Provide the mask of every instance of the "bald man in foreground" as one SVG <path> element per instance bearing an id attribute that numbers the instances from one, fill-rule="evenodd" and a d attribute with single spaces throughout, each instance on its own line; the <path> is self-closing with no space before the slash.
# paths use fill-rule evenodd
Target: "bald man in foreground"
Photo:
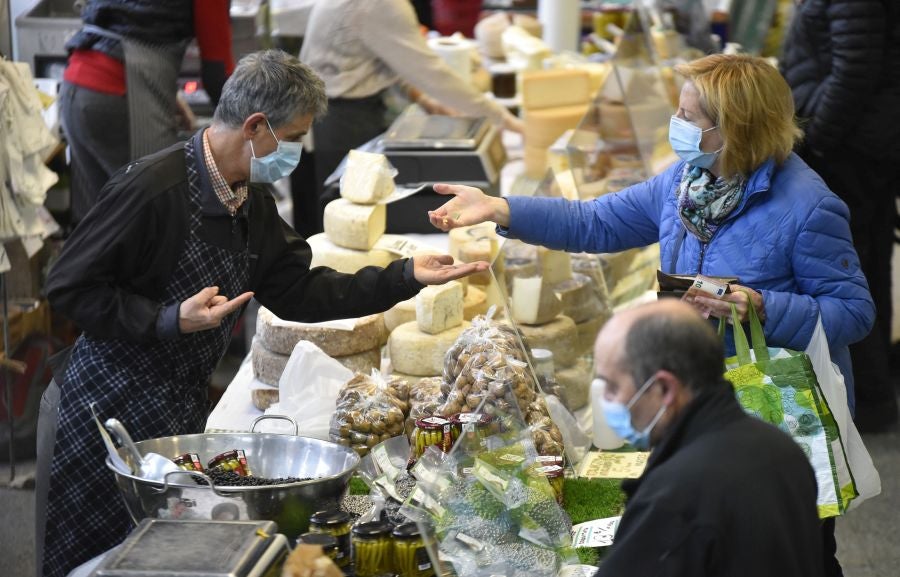
<path id="1" fill-rule="evenodd" d="M 616 314 L 599 333 L 595 349 L 596 377 L 605 381 L 604 414 L 612 429 L 638 447 L 654 448 L 642 477 L 622 483 L 628 501 L 611 550 L 600 565 L 598 577 L 659 575 L 674 576 L 818 576 L 822 574 L 822 540 L 816 505 L 817 487 L 813 472 L 798 444 L 778 429 L 745 414 L 737 402 L 731 385 L 723 378 L 724 356 L 721 341 L 707 322 L 685 303 L 670 298 Z"/>

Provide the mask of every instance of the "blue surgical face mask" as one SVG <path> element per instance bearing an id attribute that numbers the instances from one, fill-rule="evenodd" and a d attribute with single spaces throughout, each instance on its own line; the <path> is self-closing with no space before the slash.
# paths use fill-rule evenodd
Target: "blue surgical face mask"
<path id="1" fill-rule="evenodd" d="M 640 431 L 636 431 L 632 425 L 630 409 L 657 378 L 653 375 L 644 383 L 627 404 L 607 400 L 603 398 L 601 402 L 606 423 L 615 434 L 637 448 L 643 450 L 649 448 L 649 440 L 651 432 L 666 411 L 666 405 L 661 406 L 658 412 L 646 427 Z"/>
<path id="2" fill-rule="evenodd" d="M 252 156 L 250 167 L 250 182 L 259 183 L 273 183 L 291 174 L 298 164 L 302 153 L 302 143 L 279 141 L 267 119 L 266 121 L 270 131 L 277 143 L 277 150 L 263 157 L 256 157 L 252 139 L 250 143 Z"/>
<path id="3" fill-rule="evenodd" d="M 703 133 L 717 129 L 718 125 L 705 130 L 677 116 L 672 116 L 670 120 L 669 141 L 674 152 L 682 159 L 690 165 L 708 169 L 712 167 L 722 149 L 712 152 L 705 152 L 701 150 L 700 145 Z"/>

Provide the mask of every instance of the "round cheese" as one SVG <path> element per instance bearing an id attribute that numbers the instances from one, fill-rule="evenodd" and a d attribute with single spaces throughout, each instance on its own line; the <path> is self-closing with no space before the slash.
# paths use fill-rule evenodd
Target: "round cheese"
<path id="1" fill-rule="evenodd" d="M 576 350 L 579 355 L 592 353 L 596 338 L 600 330 L 608 318 L 608 314 L 599 314 L 598 316 L 576 324 L 577 338 Z"/>
<path id="2" fill-rule="evenodd" d="M 261 411 L 265 411 L 273 404 L 279 402 L 279 389 L 270 387 L 262 388 L 251 389 L 251 399 L 254 406 Z"/>
<path id="3" fill-rule="evenodd" d="M 461 325 L 436 334 L 428 334 L 419 330 L 416 322 L 412 321 L 398 326 L 391 332 L 388 344 L 388 350 L 392 365 L 395 371 L 407 375 L 430 376 L 443 374 L 444 355 L 451 347 L 462 332 L 471 325 L 465 320 Z"/>
<path id="4" fill-rule="evenodd" d="M 416 320 L 416 297 L 398 303 L 383 313 L 385 326 L 386 326 L 388 333 L 393 332 L 399 325 Z"/>
<path id="5" fill-rule="evenodd" d="M 289 356 L 297 342 L 304 340 L 312 342 L 330 356 L 335 357 L 351 355 L 379 347 L 383 339 L 384 325 L 382 314 L 369 315 L 355 320 L 355 326 L 352 331 L 311 324 L 284 321 L 262 306 L 257 317 L 256 336 L 269 351 Z"/>
<path id="6" fill-rule="evenodd" d="M 544 325 L 531 325 L 519 324 L 518 328 L 526 338 L 528 347 L 532 349 L 539 348 L 547 349 L 553 352 L 555 365 L 560 368 L 567 367 L 573 364 L 578 356 L 576 348 L 577 340 L 577 332 L 575 323 L 568 317 L 560 315 Z"/>
<path id="7" fill-rule="evenodd" d="M 583 358 L 579 358 L 572 367 L 556 371 L 555 376 L 558 383 L 564 390 L 569 410 L 574 411 L 582 408 L 588 404 L 590 400 L 590 388 L 592 377 L 591 363 Z"/>
<path id="8" fill-rule="evenodd" d="M 380 249 L 364 250 L 358 250 L 340 247 L 332 242 L 325 233 L 320 233 L 307 239 L 313 253 L 310 267 L 325 266 L 333 269 L 339 272 L 351 274 L 366 266 L 373 266 L 385 267 L 393 261 L 395 257 L 388 252 Z"/>
<path id="9" fill-rule="evenodd" d="M 593 318 L 600 314 L 601 306 L 593 284 L 588 276 L 574 272 L 572 278 L 554 285 L 553 289 L 560 298 L 562 305 L 562 313 L 572 319 L 576 324 Z"/>
<path id="10" fill-rule="evenodd" d="M 254 375 L 261 382 L 277 387 L 291 355 L 280 354 L 267 349 L 260 343 L 259 339 L 254 339 L 251 349 L 251 359 Z M 380 369 L 381 361 L 381 354 L 380 347 L 349 355 L 332 357 L 344 366 L 352 371 L 365 374 L 370 374 L 373 368 Z"/>

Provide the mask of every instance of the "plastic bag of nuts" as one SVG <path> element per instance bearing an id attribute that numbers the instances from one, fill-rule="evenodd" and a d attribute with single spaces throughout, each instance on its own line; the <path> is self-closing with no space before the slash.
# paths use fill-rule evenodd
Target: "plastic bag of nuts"
<path id="1" fill-rule="evenodd" d="M 441 386 L 444 380 L 440 377 L 427 377 L 421 379 L 410 387 L 409 402 L 410 408 L 406 423 L 405 430 L 406 434 L 411 436 L 417 420 L 437 414 L 438 407 L 446 400 L 441 392 Z"/>
<path id="2" fill-rule="evenodd" d="M 371 375 L 356 374 L 351 380 L 346 383 L 339 394 L 331 424 L 330 437 L 332 441 L 352 448 L 361 456 L 365 456 L 372 447 L 392 437 L 403 434 L 405 414 L 409 407 L 408 401 L 409 389 L 408 383 L 403 379 L 382 376 L 377 370 L 373 370 Z"/>
<path id="3" fill-rule="evenodd" d="M 528 404 L 523 412 L 526 423 L 529 427 L 535 447 L 539 455 L 550 455 L 562 457 L 565 453 L 562 435 L 558 427 L 551 419 L 543 398 L 536 397 L 534 401 Z"/>
<path id="4" fill-rule="evenodd" d="M 487 315 L 476 316 L 472 321 L 472 326 L 464 331 L 445 355 L 443 374 L 446 393 L 462 371 L 468 367 L 479 368 L 487 363 L 502 364 L 507 356 L 525 362 L 525 354 L 520 342 L 521 335 L 517 335 L 514 327 L 491 320 L 493 308 Z"/>

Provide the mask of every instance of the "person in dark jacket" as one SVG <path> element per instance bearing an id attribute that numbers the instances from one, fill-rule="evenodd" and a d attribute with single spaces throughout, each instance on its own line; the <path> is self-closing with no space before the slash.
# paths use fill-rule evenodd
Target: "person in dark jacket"
<path id="1" fill-rule="evenodd" d="M 892 319 L 891 266 L 894 237 L 893 231 L 897 212 L 895 198 L 900 192 L 900 14 L 900 4 L 895 0 L 806 0 L 798 4 L 786 38 L 781 68 L 791 88 L 805 136 L 797 151 L 849 207 L 852 238 L 877 309 L 876 323 L 866 338 L 850 347 L 856 391 L 856 423 L 861 431 L 878 432 L 897 425 L 898 411 L 889 365 Z"/>
<path id="2" fill-rule="evenodd" d="M 72 219 L 77 223 L 87 214 L 105 183 L 116 170 L 130 161 L 162 149 L 178 141 L 178 117 L 189 125 L 192 114 L 184 101 L 177 99 L 177 80 L 187 44 L 196 37 L 200 52 L 202 85 L 214 104 L 218 101 L 224 81 L 233 69 L 229 0 L 88 0 L 82 11 L 83 27 L 66 44 L 69 55 L 60 97 L 61 120 L 71 152 L 72 172 Z"/>
<path id="3" fill-rule="evenodd" d="M 311 69 L 283 51 L 266 51 L 245 56 L 226 83 L 211 126 L 188 140 L 127 165 L 109 180 L 98 203 L 69 238 L 47 281 L 47 294 L 54 311 L 65 314 L 83 329 L 61 374 L 57 371 L 42 403 L 36 496 L 38 524 L 42 521 L 41 495 L 48 490 L 43 558 L 44 577 L 63 577 L 74 567 L 122 541 L 133 526 L 104 460 L 105 450 L 87 407 L 93 402 L 102 418 L 117 417 L 137 440 L 202 432 L 207 416 L 207 380 L 226 349 L 241 308 L 252 296 L 283 319 L 312 322 L 377 313 L 415 295 L 426 284 L 439 284 L 489 267 L 485 262 L 455 265 L 451 256 L 435 255 L 396 260 L 385 268 L 370 266 L 348 275 L 325 267 L 310 268 L 311 247 L 281 219 L 266 184 L 287 176 L 300 162 L 300 139 L 326 107 L 324 84 Z"/>
<path id="4" fill-rule="evenodd" d="M 726 576 L 764 576 L 819 577 L 822 573 L 822 543 L 816 504 L 817 488 L 814 473 L 799 445 L 777 428 L 746 414 L 737 402 L 732 387 L 723 377 L 724 351 L 716 332 L 688 304 L 672 299 L 665 299 L 615 315 L 599 334 L 595 348 L 596 377 L 605 381 L 603 408 L 607 422 L 618 435 L 639 446 L 654 448 L 641 477 L 621 484 L 628 500 L 611 549 L 601 562 L 597 577 L 631 575 Z"/>

